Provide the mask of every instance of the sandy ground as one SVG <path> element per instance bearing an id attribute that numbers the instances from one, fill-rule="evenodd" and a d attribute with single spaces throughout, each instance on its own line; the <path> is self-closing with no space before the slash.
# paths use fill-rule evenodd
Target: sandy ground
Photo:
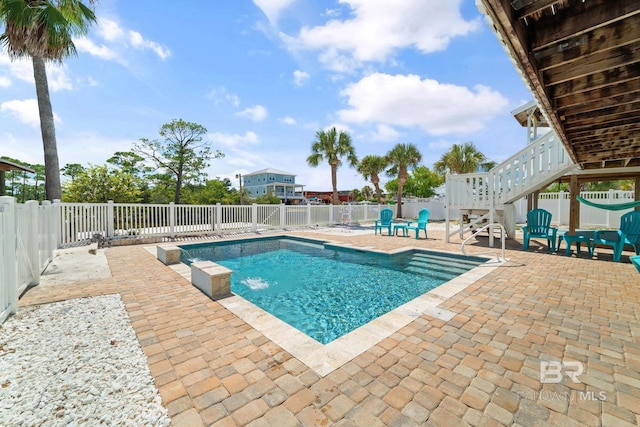
<path id="1" fill-rule="evenodd" d="M 94 254 L 89 251 L 95 246 L 82 246 L 55 250 L 52 261 L 48 266 L 40 278 L 40 285 L 57 285 L 89 280 L 103 279 L 112 277 L 103 249 L 97 249 Z"/>

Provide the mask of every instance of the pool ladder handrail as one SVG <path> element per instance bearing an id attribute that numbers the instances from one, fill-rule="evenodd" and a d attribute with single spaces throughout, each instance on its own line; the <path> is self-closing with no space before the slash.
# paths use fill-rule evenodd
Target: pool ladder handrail
<path id="1" fill-rule="evenodd" d="M 502 262 L 506 261 L 505 252 L 505 237 L 506 231 L 504 227 L 501 223 L 490 223 L 485 225 L 477 230 L 470 236 L 463 241 L 461 245 L 461 252 L 465 255 L 471 255 L 490 254 L 495 255 L 494 251 L 476 252 L 472 254 L 467 254 L 464 249 L 465 244 L 472 238 L 484 230 L 490 227 L 499 227 L 501 231 L 500 238 L 502 242 L 502 246 L 501 250 L 502 254 Z M 497 254 L 496 257 L 497 261 L 500 262 L 500 258 Z"/>

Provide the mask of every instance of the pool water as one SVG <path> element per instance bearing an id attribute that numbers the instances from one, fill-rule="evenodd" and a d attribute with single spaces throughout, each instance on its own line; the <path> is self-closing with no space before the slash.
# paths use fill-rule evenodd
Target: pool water
<path id="1" fill-rule="evenodd" d="M 392 255 L 357 250 L 298 239 L 278 237 L 242 241 L 182 246 L 182 261 L 188 264 L 193 261 L 209 260 L 231 269 L 231 291 L 244 298 L 323 344 L 328 343 L 469 270 L 485 261 L 480 258 L 452 255 L 433 252 L 413 251 Z"/>

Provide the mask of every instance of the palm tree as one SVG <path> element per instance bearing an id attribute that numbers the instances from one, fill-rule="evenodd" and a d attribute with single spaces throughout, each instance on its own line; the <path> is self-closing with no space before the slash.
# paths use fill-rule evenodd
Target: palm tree
<path id="1" fill-rule="evenodd" d="M 486 157 L 478 150 L 472 142 L 467 142 L 463 144 L 454 144 L 451 149 L 442 155 L 441 159 L 434 164 L 434 170 L 441 175 L 452 174 L 474 173 L 476 171 L 487 162 L 491 169 L 491 163 L 486 161 Z"/>
<path id="2" fill-rule="evenodd" d="M 0 43 L 7 48 L 10 57 L 14 59 L 30 57 L 32 59 L 44 152 L 45 174 L 45 197 L 50 200 L 61 199 L 60 171 L 59 166 L 53 114 L 49 93 L 45 61 L 62 62 L 63 58 L 77 54 L 72 39 L 75 35 L 85 35 L 90 25 L 96 21 L 95 13 L 80 0 L 0 0 L 0 22 L 4 23 L 5 31 L 0 37 Z M 97 0 L 88 0 L 91 6 Z"/>
<path id="3" fill-rule="evenodd" d="M 373 193 L 373 190 L 368 186 L 366 185 L 360 190 L 362 195 L 364 196 L 366 201 L 369 201 Z"/>
<path id="4" fill-rule="evenodd" d="M 389 163 L 388 159 L 386 157 L 375 155 L 365 155 L 359 163 L 356 170 L 363 176 L 365 180 L 370 180 L 374 186 L 378 203 L 381 203 L 381 192 L 379 184 L 380 180 L 379 175 L 388 167 Z"/>
<path id="5" fill-rule="evenodd" d="M 326 160 L 329 164 L 331 168 L 331 174 L 333 193 L 332 200 L 332 204 L 339 204 L 337 185 L 337 169 L 342 163 L 341 157 L 346 157 L 351 167 L 356 166 L 358 161 L 355 152 L 350 136 L 347 132 L 341 131 L 338 133 L 335 126 L 327 131 L 322 130 L 316 131 L 316 140 L 312 145 L 312 153 L 307 159 L 307 163 L 312 167 L 316 167 L 320 164 L 321 160 Z"/>
<path id="6" fill-rule="evenodd" d="M 389 162 L 391 166 L 386 173 L 392 176 L 397 176 L 398 183 L 397 200 L 397 210 L 396 214 L 398 218 L 402 218 L 402 197 L 403 187 L 408 178 L 408 169 L 417 167 L 422 158 L 421 154 L 415 145 L 408 143 L 410 144 L 398 144 L 390 150 L 387 156 Z"/>

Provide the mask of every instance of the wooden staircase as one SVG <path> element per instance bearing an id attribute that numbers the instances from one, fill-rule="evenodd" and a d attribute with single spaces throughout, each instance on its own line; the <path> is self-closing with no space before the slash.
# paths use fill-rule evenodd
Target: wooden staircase
<path id="1" fill-rule="evenodd" d="M 503 225 L 509 237 L 514 237 L 516 219 L 514 202 L 549 185 L 562 176 L 575 170 L 577 166 L 572 162 L 564 147 L 554 132 L 550 131 L 537 139 L 509 158 L 489 171 L 482 173 L 447 175 L 446 182 L 446 237 L 447 243 L 454 234 L 459 233 L 461 240 L 467 231 L 471 231 L 485 223 L 499 223 Z M 451 210 L 458 209 L 460 213 L 459 227 L 452 231 L 450 230 Z M 489 227 L 489 244 L 493 248 L 493 229 Z"/>

